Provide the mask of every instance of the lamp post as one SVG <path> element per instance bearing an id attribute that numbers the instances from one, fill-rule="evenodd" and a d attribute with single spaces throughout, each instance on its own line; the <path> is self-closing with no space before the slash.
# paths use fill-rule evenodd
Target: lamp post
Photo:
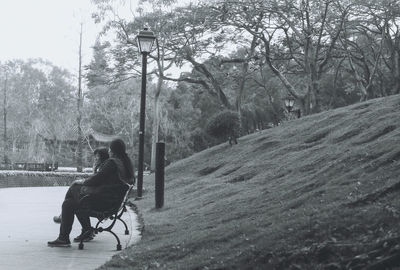
<path id="1" fill-rule="evenodd" d="M 293 108 L 295 99 L 291 96 L 287 96 L 289 97 L 286 97 L 284 101 L 286 109 L 287 109 L 290 114 Z"/>
<path id="2" fill-rule="evenodd" d="M 145 124 L 145 116 L 146 94 L 146 84 L 147 62 L 147 56 L 150 52 L 155 39 L 153 32 L 149 31 L 148 28 L 145 28 L 137 34 L 137 39 L 139 50 L 142 55 L 142 73 L 141 92 L 140 115 L 139 145 L 138 175 L 137 188 L 137 196 L 139 199 L 142 197 L 143 183 L 143 178 L 144 156 L 144 146 Z"/>
<path id="3" fill-rule="evenodd" d="M 289 96 L 284 99 L 285 106 L 286 108 L 289 114 L 289 116 L 292 112 L 296 113 L 297 118 L 300 118 L 301 116 L 301 110 L 299 109 L 293 111 L 294 104 L 295 100 L 294 97 L 290 96 Z"/>

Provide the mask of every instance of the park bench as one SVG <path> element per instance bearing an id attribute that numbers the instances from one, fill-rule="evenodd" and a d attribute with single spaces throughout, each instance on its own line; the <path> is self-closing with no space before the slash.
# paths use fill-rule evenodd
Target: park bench
<path id="1" fill-rule="evenodd" d="M 133 188 L 133 185 L 126 184 L 126 189 L 125 194 L 118 206 L 119 207 L 112 208 L 105 211 L 99 211 L 91 209 L 87 209 L 90 217 L 93 217 L 99 219 L 96 225 L 93 229 L 94 233 L 97 234 L 105 231 L 111 233 L 115 238 L 117 242 L 116 248 L 118 251 L 122 248 L 120 240 L 116 233 L 112 230 L 117 221 L 122 222 L 125 228 L 125 235 L 129 235 L 128 227 L 125 221 L 121 219 L 124 213 L 127 212 L 127 205 L 129 194 Z M 84 247 L 83 241 L 86 235 L 81 239 L 78 247 L 82 250 Z M 86 195 L 81 199 L 81 203 L 84 203 L 84 200 L 90 200 L 91 195 Z M 106 220 L 111 220 L 111 222 L 108 226 L 104 228 L 99 225 L 104 224 Z M 93 232 L 89 231 L 87 233 L 88 235 Z"/>

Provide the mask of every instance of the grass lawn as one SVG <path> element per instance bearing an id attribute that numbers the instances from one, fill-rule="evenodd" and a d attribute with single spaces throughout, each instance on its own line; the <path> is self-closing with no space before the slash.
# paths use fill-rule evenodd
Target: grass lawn
<path id="1" fill-rule="evenodd" d="M 168 166 L 165 172 L 165 206 L 160 210 L 154 209 L 154 175 L 146 176 L 144 183 L 146 191 L 142 200 L 133 202 L 137 206 L 144 225 L 142 240 L 114 257 L 100 269 L 389 269 L 400 264 L 399 252 L 400 248 L 400 201 L 399 197 L 400 183 L 399 175 L 400 171 L 400 95 L 378 99 L 286 122 L 280 126 L 240 138 L 239 144 L 231 147 L 227 143 L 211 148 Z"/>

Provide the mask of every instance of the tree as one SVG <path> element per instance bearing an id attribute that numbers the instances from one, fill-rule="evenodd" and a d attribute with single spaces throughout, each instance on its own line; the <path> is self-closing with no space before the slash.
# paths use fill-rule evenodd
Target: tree
<path id="1" fill-rule="evenodd" d="M 82 103 L 83 105 L 82 98 L 82 45 L 82 28 L 83 26 L 81 22 L 79 45 L 79 60 L 78 83 L 77 104 L 77 134 L 78 132 L 77 141 L 77 170 L 78 172 L 82 172 L 83 166 L 82 153 L 83 151 L 82 146 L 84 138 L 83 137 L 81 124 L 82 116 Z"/>
<path id="2" fill-rule="evenodd" d="M 4 143 L 8 146 L 8 157 L 12 163 L 19 159 L 20 150 L 27 146 L 28 153 L 21 155 L 25 158 L 31 158 L 36 151 L 33 149 L 35 145 L 35 133 L 32 127 L 32 123 L 34 119 L 38 114 L 37 102 L 39 89 L 46 84 L 46 79 L 44 73 L 37 68 L 47 64 L 43 61 L 39 60 L 32 60 L 26 61 L 14 60 L 7 62 L 6 66 L 8 71 L 7 89 L 8 91 L 6 106 L 7 124 L 2 128 L 7 129 L 7 138 Z"/>
<path id="3" fill-rule="evenodd" d="M 64 131 L 69 129 L 68 124 L 74 116 L 74 111 L 71 106 L 73 101 L 72 75 L 66 71 L 56 67 L 50 63 L 39 59 L 25 61 L 17 60 L 9 61 L 6 65 L 8 73 L 7 80 L 7 99 L 5 108 L 7 120 L 6 125 L 2 128 L 7 130 L 7 137 L 4 144 L 8 146 L 8 156 L 12 162 L 19 161 L 48 161 L 51 157 L 45 155 L 45 151 L 37 136 L 43 136 L 47 138 L 51 136 L 59 138 Z M 52 133 L 43 133 L 41 128 L 44 124 L 48 127 L 53 126 Z"/>
<path id="4" fill-rule="evenodd" d="M 62 141 L 71 136 L 71 131 L 75 135 L 77 130 L 74 119 L 77 119 L 77 113 L 74 109 L 74 100 L 75 102 L 74 93 L 76 93 L 76 88 L 72 86 L 73 77 L 68 71 L 50 65 L 51 71 L 46 75 L 46 84 L 39 89 L 37 102 L 38 114 L 34 121 L 38 126 L 35 127 L 41 135 L 43 131 L 53 140 L 51 158 L 53 164 L 57 159 L 57 141 Z"/>
<path id="5" fill-rule="evenodd" d="M 304 113 L 316 112 L 320 111 L 320 95 L 319 80 L 326 71 L 327 65 L 332 58 L 332 54 L 348 14 L 349 6 L 343 7 L 336 1 L 316 1 L 312 0 L 292 1 L 282 1 L 278 0 L 265 2 L 255 1 L 225 1 L 217 7 L 221 14 L 221 20 L 225 23 L 245 30 L 263 42 L 263 50 L 262 54 L 271 70 L 280 80 L 290 94 L 301 101 Z M 303 86 L 295 86 L 290 80 L 291 73 L 302 75 L 305 79 Z M 257 24 L 261 22 L 260 30 L 254 30 L 253 26 Z"/>
<path id="6" fill-rule="evenodd" d="M 209 135 L 219 139 L 220 141 L 228 139 L 230 144 L 232 140 L 237 144 L 236 138 L 239 134 L 240 122 L 238 113 L 233 111 L 226 110 L 221 112 L 220 112 L 212 117 L 207 124 L 206 130 Z"/>
<path id="7" fill-rule="evenodd" d="M 5 79 L 4 77 L 3 100 L 3 126 L 4 124 L 3 130 L 4 128 L 3 135 L 3 162 L 6 164 L 10 163 L 9 162 L 7 155 L 8 150 L 7 143 L 7 98 L 8 78 L 8 70 L 7 66 L 4 66 L 3 71 L 4 69 L 4 73 Z"/>
<path id="8" fill-rule="evenodd" d="M 387 18 L 387 22 L 384 29 L 383 29 L 385 33 L 383 37 L 385 41 L 384 53 L 383 62 L 385 66 L 389 69 L 389 74 L 386 75 L 382 72 L 379 77 L 382 78 L 388 77 L 385 84 L 387 89 L 385 92 L 388 94 L 400 94 L 400 26 L 398 20 L 400 16 L 400 4 L 396 1 L 379 1 L 376 5 L 382 7 L 384 14 L 383 18 Z"/>

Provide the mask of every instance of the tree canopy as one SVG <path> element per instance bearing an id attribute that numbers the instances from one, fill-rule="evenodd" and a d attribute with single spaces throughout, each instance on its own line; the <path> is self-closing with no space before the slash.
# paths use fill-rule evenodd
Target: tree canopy
<path id="1" fill-rule="evenodd" d="M 173 0 L 142 0 L 130 19 L 121 19 L 113 8 L 113 0 L 96 0 L 97 9 L 92 16 L 96 21 L 104 23 L 104 28 L 93 47 L 93 58 L 85 68 L 85 78 L 83 130 L 123 136 L 127 140 L 132 156 L 137 140 L 140 90 L 141 60 L 135 39 L 139 31 L 147 26 L 157 37 L 155 46 L 148 59 L 148 72 L 145 162 L 151 164 L 152 147 L 158 139 L 167 142 L 167 155 L 171 162 L 218 143 L 206 133 L 208 120 L 226 110 L 236 111 L 239 117 L 241 135 L 276 125 L 287 118 L 283 101 L 286 96 L 295 97 L 295 106 L 303 116 L 369 99 L 400 93 L 400 30 L 399 26 L 400 6 L 396 1 L 318 0 L 284 1 L 236 0 L 202 1 L 185 5 Z M 57 138 L 73 125 L 76 84 L 74 75 L 41 60 L 24 61 L 16 60 L 1 64 L 0 79 L 3 83 L 4 109 L 7 145 L 15 145 L 14 149 L 32 148 L 35 131 L 39 127 Z"/>

